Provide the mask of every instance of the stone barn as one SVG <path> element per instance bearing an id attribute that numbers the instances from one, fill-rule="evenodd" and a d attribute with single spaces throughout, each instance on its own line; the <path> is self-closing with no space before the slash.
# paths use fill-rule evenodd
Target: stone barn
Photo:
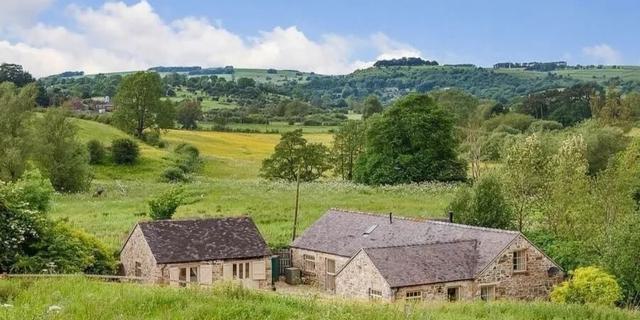
<path id="1" fill-rule="evenodd" d="M 125 276 L 146 278 L 148 282 L 184 286 L 195 284 L 209 285 L 216 281 L 222 280 L 236 282 L 248 288 L 264 288 L 270 285 L 271 266 L 270 253 L 266 243 L 250 217 L 228 217 L 190 220 L 168 220 L 140 222 L 133 228 L 120 253 L 120 258 Z"/>
<path id="2" fill-rule="evenodd" d="M 292 264 L 302 269 L 305 277 L 313 283 L 340 296 L 391 301 L 402 299 L 413 300 L 443 300 L 546 299 L 552 287 L 563 279 L 564 274 L 560 267 L 536 247 L 519 232 L 476 227 L 440 221 L 412 219 L 333 209 L 325 214 L 291 244 Z"/>

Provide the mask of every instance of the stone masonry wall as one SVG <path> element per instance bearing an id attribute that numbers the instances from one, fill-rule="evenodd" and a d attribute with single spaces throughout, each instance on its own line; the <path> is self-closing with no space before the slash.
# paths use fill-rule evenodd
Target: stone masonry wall
<path id="1" fill-rule="evenodd" d="M 252 259 L 228 260 L 202 261 L 185 263 L 163 264 L 158 266 L 161 275 L 162 283 L 166 284 L 170 284 L 170 269 L 174 267 L 181 268 L 194 267 L 198 267 L 202 265 L 212 265 L 212 282 L 226 280 L 228 279 L 223 279 L 223 264 L 244 263 L 248 262 L 251 263 L 257 261 L 264 261 L 266 269 L 265 274 L 265 280 L 255 280 L 251 279 L 241 280 L 235 280 L 239 283 L 248 288 L 254 288 L 265 289 L 271 287 L 271 259 L 267 255 L 267 257 Z M 253 275 L 253 270 L 251 270 L 251 275 Z M 253 268 L 253 264 L 251 264 L 251 268 Z"/>
<path id="2" fill-rule="evenodd" d="M 564 276 L 563 272 L 559 270 L 556 275 L 549 276 L 548 271 L 551 267 L 555 267 L 559 269 L 554 263 L 527 241 L 524 237 L 520 236 L 507 248 L 504 253 L 481 274 L 476 280 L 476 289 L 475 296 L 479 298 L 480 292 L 480 286 L 490 284 L 495 285 L 495 294 L 497 299 L 524 299 L 528 300 L 537 299 L 547 299 L 550 292 L 554 285 L 562 281 Z M 513 269 L 513 251 L 525 250 L 526 262 L 526 270 L 521 272 L 515 272 Z"/>
<path id="3" fill-rule="evenodd" d="M 132 232 L 127 243 L 125 245 L 120 254 L 120 258 L 123 268 L 125 276 L 134 277 L 135 275 L 135 263 L 139 261 L 141 265 L 142 277 L 148 278 L 148 282 L 155 282 L 160 279 L 160 274 L 158 269 L 156 266 L 156 262 L 146 241 L 139 226 L 136 226 Z"/>
<path id="4" fill-rule="evenodd" d="M 399 288 L 394 294 L 395 300 L 404 300 L 407 292 L 416 291 L 421 291 L 423 301 L 447 301 L 448 299 L 447 289 L 454 287 L 458 288 L 458 299 L 461 301 L 474 299 L 475 288 L 474 287 L 474 282 L 469 280 L 470 281 L 456 281 L 444 283 L 415 286 Z"/>
<path id="5" fill-rule="evenodd" d="M 293 267 L 301 268 L 304 277 L 305 277 L 308 282 L 321 288 L 325 288 L 326 272 L 326 259 L 333 259 L 335 263 L 336 272 L 340 270 L 349 259 L 350 258 L 345 257 L 301 249 L 295 248 L 291 248 L 291 262 Z M 315 257 L 315 272 L 309 272 L 304 269 L 304 262 L 303 255 L 311 255 Z"/>
<path id="6" fill-rule="evenodd" d="M 347 298 L 368 299 L 370 289 L 381 291 L 383 300 L 388 301 L 393 299 L 393 292 L 387 283 L 375 267 L 364 251 L 360 251 L 342 271 L 336 276 L 336 295 Z"/>

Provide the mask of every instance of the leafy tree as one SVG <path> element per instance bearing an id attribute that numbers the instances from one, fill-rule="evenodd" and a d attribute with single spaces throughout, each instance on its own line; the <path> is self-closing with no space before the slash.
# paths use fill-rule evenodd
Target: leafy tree
<path id="1" fill-rule="evenodd" d="M 88 156 L 86 147 L 77 140 L 77 128 L 66 115 L 64 110 L 52 108 L 47 111 L 42 119 L 38 120 L 36 126 L 36 138 L 37 142 L 36 151 L 34 155 L 35 160 L 45 176 L 49 178 L 56 191 L 63 192 L 78 192 L 87 190 L 91 183 L 92 176 L 88 162 Z"/>
<path id="2" fill-rule="evenodd" d="M 303 138 L 301 128 L 293 131 L 282 134 L 280 142 L 276 145 L 274 153 L 268 158 L 262 161 L 261 175 L 268 179 L 281 179 L 291 181 L 295 181 L 298 177 L 302 181 L 313 181 L 321 177 L 325 172 L 331 168 L 329 148 L 319 143 L 309 143 Z"/>
<path id="3" fill-rule="evenodd" d="M 625 149 L 629 143 L 629 137 L 627 137 L 622 129 L 615 127 L 605 126 L 601 126 L 595 121 L 587 121 L 576 127 L 576 132 L 584 137 L 584 140 L 587 146 L 587 159 L 589 166 L 588 171 L 589 175 L 593 176 L 607 168 L 609 163 L 617 154 Z"/>
<path id="4" fill-rule="evenodd" d="M 5 82 L 10 82 L 14 83 L 18 87 L 22 87 L 26 85 L 35 81 L 35 79 L 28 72 L 24 71 L 22 65 L 3 63 L 0 66 L 0 83 Z"/>
<path id="5" fill-rule="evenodd" d="M 150 209 L 149 216 L 154 220 L 164 220 L 171 219 L 178 207 L 182 204 L 184 200 L 183 195 L 183 190 L 180 188 L 173 188 L 148 201 L 149 209 Z"/>
<path id="6" fill-rule="evenodd" d="M 28 85 L 18 90 L 15 85 L 8 82 L 0 83 L 0 180 L 10 181 L 14 181 L 20 177 L 24 171 L 31 149 L 31 140 L 30 123 L 32 116 L 31 110 L 35 107 L 35 98 L 38 91 L 33 84 Z"/>
<path id="7" fill-rule="evenodd" d="M 89 163 L 94 165 L 103 163 L 105 159 L 106 155 L 106 150 L 103 144 L 99 140 L 93 139 L 87 142 L 87 147 L 89 158 Z"/>
<path id="8" fill-rule="evenodd" d="M 136 162 L 139 156 L 139 148 L 138 144 L 134 141 L 130 139 L 126 138 L 120 138 L 112 141 L 111 147 L 112 157 L 113 161 L 117 164 L 132 164 Z"/>
<path id="9" fill-rule="evenodd" d="M 358 159 L 354 173 L 354 181 L 369 184 L 393 184 L 419 182 L 436 180 L 441 181 L 455 181 L 464 180 L 466 176 L 466 167 L 464 161 L 459 159 L 456 150 L 458 143 L 454 135 L 453 119 L 427 95 L 411 94 L 399 100 L 381 115 L 369 118 L 366 134 L 365 151 Z"/>
<path id="10" fill-rule="evenodd" d="M 434 99 L 438 105 L 452 114 L 457 125 L 465 125 L 468 119 L 473 116 L 480 103 L 477 98 L 459 89 L 447 89 L 449 90 L 444 90 L 432 92 L 430 94 Z"/>
<path id="11" fill-rule="evenodd" d="M 139 72 L 122 78 L 115 100 L 116 107 L 113 115 L 114 123 L 121 129 L 142 139 L 144 130 L 149 129 L 157 129 L 169 127 L 167 121 L 159 121 L 166 106 L 160 99 L 163 93 L 162 88 L 162 82 L 159 75 L 154 72 Z"/>
<path id="12" fill-rule="evenodd" d="M 517 227 L 519 231 L 523 231 L 531 214 L 540 203 L 540 201 L 545 195 L 548 178 L 548 163 L 549 159 L 547 153 L 543 147 L 542 142 L 538 135 L 534 134 L 513 145 L 507 150 L 504 162 L 503 171 L 504 185 L 509 197 L 510 204 L 514 211 Z"/>
<path id="13" fill-rule="evenodd" d="M 609 87 L 605 94 L 601 92 L 593 96 L 591 100 L 591 109 L 597 120 L 601 123 L 606 125 L 619 126 L 629 130 L 630 127 L 630 123 L 633 117 L 633 111 L 631 105 L 627 103 L 624 103 L 620 92 L 614 87 Z"/>
<path id="14" fill-rule="evenodd" d="M 498 178 L 491 174 L 488 174 L 479 179 L 470 189 L 464 188 L 459 191 L 449 208 L 453 212 L 455 213 L 456 221 L 465 224 L 484 227 L 503 229 L 509 229 L 513 227 L 512 211 L 508 203 L 506 196 Z"/>
<path id="15" fill-rule="evenodd" d="M 181 128 L 191 130 L 197 128 L 197 122 L 202 119 L 202 109 L 200 104 L 198 101 L 190 100 L 186 100 L 181 103 L 178 108 L 176 114 L 176 121 L 183 127 Z"/>
<path id="16" fill-rule="evenodd" d="M 554 289 L 551 294 L 551 300 L 558 303 L 568 303 L 591 304 L 607 306 L 613 306 L 615 302 L 619 301 L 622 297 L 621 291 L 620 287 L 613 276 L 596 267 L 584 267 L 574 270 L 570 279 Z"/>
<path id="17" fill-rule="evenodd" d="M 364 150 L 365 124 L 361 121 L 347 121 L 340 127 L 334 135 L 333 147 L 332 148 L 333 157 L 335 160 L 335 173 L 341 176 L 345 180 L 352 180 L 355 163 Z"/>
<path id="18" fill-rule="evenodd" d="M 375 95 L 370 95 L 364 100 L 362 108 L 363 118 L 366 119 L 373 115 L 374 114 L 379 113 L 383 111 L 383 106 Z"/>

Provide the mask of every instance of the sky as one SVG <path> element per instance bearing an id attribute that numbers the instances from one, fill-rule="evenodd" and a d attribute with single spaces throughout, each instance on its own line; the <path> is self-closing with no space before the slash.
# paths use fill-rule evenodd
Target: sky
<path id="1" fill-rule="evenodd" d="M 236 67 L 292 69 L 327 74 L 344 74 L 370 66 L 377 60 L 407 56 L 417 56 L 444 64 L 471 63 L 482 66 L 490 66 L 497 62 L 555 61 L 564 60 L 572 64 L 611 64 L 640 65 L 640 1 L 632 0 L 547 0 L 525 1 L 501 0 L 474 1 L 470 0 L 408 1 L 319 0 L 313 1 L 272 0 L 268 1 L 209 0 L 2 0 L 0 4 L 0 62 L 22 64 L 26 70 L 39 77 L 66 71 L 83 71 L 93 73 L 146 69 L 153 66 L 194 65 L 209 67 L 232 65 Z"/>

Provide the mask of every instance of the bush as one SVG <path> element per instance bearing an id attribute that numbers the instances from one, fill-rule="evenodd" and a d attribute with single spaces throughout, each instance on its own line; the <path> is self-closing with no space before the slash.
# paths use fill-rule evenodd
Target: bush
<path id="1" fill-rule="evenodd" d="M 148 202 L 150 210 L 149 216 L 154 220 L 164 220 L 171 219 L 178 207 L 182 204 L 183 200 L 182 194 L 183 190 L 179 188 L 173 188 L 168 191 L 160 195 L 156 198 L 149 200 Z"/>
<path id="2" fill-rule="evenodd" d="M 180 168 L 176 167 L 170 167 L 166 169 L 163 172 L 161 176 L 163 181 L 166 182 L 176 183 L 179 182 L 186 182 L 189 180 L 187 176 L 184 171 Z"/>
<path id="3" fill-rule="evenodd" d="M 87 147 L 89 155 L 89 163 L 94 165 L 103 163 L 106 155 L 106 151 L 104 146 L 100 141 L 93 139 L 94 140 L 90 140 L 87 144 Z"/>
<path id="4" fill-rule="evenodd" d="M 545 120 L 537 120 L 533 122 L 532 122 L 528 129 L 529 132 L 533 132 L 550 131 L 559 130 L 563 128 L 563 125 L 560 123 L 555 121 Z"/>
<path id="5" fill-rule="evenodd" d="M 190 173 L 195 172 L 199 169 L 201 164 L 201 160 L 199 156 L 199 150 L 194 146 L 190 144 L 184 143 L 180 143 L 174 150 L 174 162 L 176 166 L 184 171 L 184 173 Z"/>
<path id="6" fill-rule="evenodd" d="M 143 134 L 143 140 L 146 144 L 154 146 L 157 146 L 160 142 L 160 133 L 157 131 L 154 130 L 150 131 L 145 131 Z"/>
<path id="7" fill-rule="evenodd" d="M 113 161 L 117 164 L 132 164 L 136 162 L 139 156 L 139 147 L 137 143 L 131 139 L 127 138 L 123 138 L 121 139 L 117 139 L 112 141 L 111 149 Z"/>
<path id="8" fill-rule="evenodd" d="M 502 186 L 496 176 L 488 174 L 479 179 L 470 190 L 465 188 L 460 190 L 452 202 L 449 208 L 456 214 L 456 221 L 465 224 L 484 227 L 503 229 L 508 229 L 512 227 L 512 212 L 507 202 L 507 198 Z"/>
<path id="9" fill-rule="evenodd" d="M 615 302 L 619 301 L 622 296 L 621 289 L 613 276 L 596 267 L 582 267 L 574 270 L 571 279 L 562 283 L 553 290 L 551 294 L 551 301 L 559 303 L 568 303 L 591 304 L 613 306 Z"/>

